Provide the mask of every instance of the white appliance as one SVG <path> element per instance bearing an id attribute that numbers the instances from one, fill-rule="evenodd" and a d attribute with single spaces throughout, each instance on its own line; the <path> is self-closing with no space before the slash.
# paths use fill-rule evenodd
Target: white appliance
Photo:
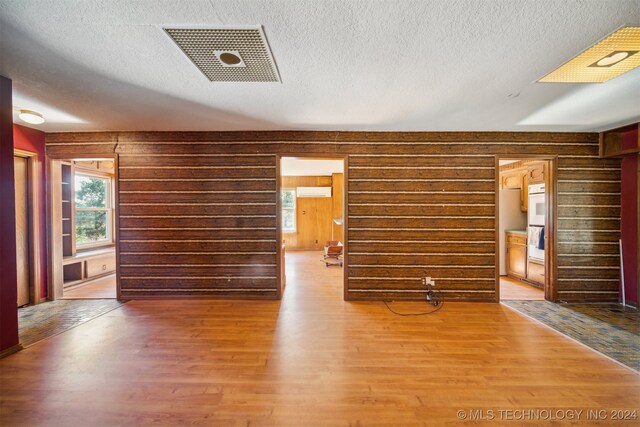
<path id="1" fill-rule="evenodd" d="M 544 261 L 544 245 L 546 242 L 544 238 L 545 230 L 544 231 L 546 210 L 545 195 L 545 184 L 533 184 L 528 186 L 528 258 L 540 261 Z"/>
<path id="2" fill-rule="evenodd" d="M 331 197 L 332 191 L 332 187 L 297 187 L 297 197 L 304 198 L 316 198 Z"/>

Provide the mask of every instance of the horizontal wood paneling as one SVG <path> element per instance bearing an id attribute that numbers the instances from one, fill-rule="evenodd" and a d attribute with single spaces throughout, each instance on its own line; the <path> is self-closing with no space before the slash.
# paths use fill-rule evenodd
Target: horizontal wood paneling
<path id="1" fill-rule="evenodd" d="M 424 204 L 428 205 L 435 204 L 454 204 L 465 205 L 470 203 L 489 204 L 493 204 L 495 200 L 495 195 L 491 192 L 474 193 L 472 192 L 459 192 L 447 193 L 441 192 L 421 193 L 396 193 L 392 191 L 384 192 L 353 192 L 349 191 L 349 204 L 378 203 L 393 203 L 398 205 L 415 204 Z M 403 197 L 395 197 L 401 194 Z"/>
<path id="2" fill-rule="evenodd" d="M 138 191 L 152 191 L 156 192 L 179 191 L 192 192 L 196 191 L 207 192 L 219 192 L 232 191 L 236 192 L 259 191 L 275 191 L 275 181 L 267 179 L 263 180 L 254 180 L 250 181 L 234 180 L 215 181 L 211 180 L 204 181 L 166 180 L 149 181 L 145 180 L 136 181 L 124 180 L 120 181 L 120 192 Z"/>
<path id="3" fill-rule="evenodd" d="M 442 230 L 434 229 L 424 229 L 417 227 L 405 229 L 365 228 L 367 229 L 349 227 L 349 241 L 353 240 L 410 241 L 453 241 L 466 241 L 473 242 L 477 240 L 485 241 L 490 240 L 496 235 L 493 229 L 479 230 L 468 228 L 459 230 L 451 229 Z"/>
<path id="4" fill-rule="evenodd" d="M 276 209 L 276 157 L 272 154 L 193 153 L 187 150 L 165 153 L 125 154 L 119 155 L 120 247 L 121 295 L 131 298 L 153 296 L 211 296 L 272 297 L 277 296 Z"/>
<path id="5" fill-rule="evenodd" d="M 489 241 L 481 243 L 475 243 L 468 241 L 464 241 L 460 243 L 442 243 L 436 242 L 432 243 L 414 242 L 405 242 L 401 243 L 353 240 L 350 240 L 349 249 L 350 253 L 367 252 L 408 253 L 424 253 L 422 252 L 445 253 L 451 252 L 460 253 L 484 253 L 495 254 L 495 246 L 493 241 Z"/>
<path id="6" fill-rule="evenodd" d="M 455 217 L 474 215 L 481 216 L 493 216 L 495 211 L 495 207 L 493 203 L 481 204 L 466 203 L 450 204 L 413 204 L 377 203 L 350 203 L 348 212 L 350 216 L 367 215 L 375 216 L 380 215 L 415 216 L 441 216 L 443 215 Z"/>
<path id="7" fill-rule="evenodd" d="M 217 166 L 227 168 L 234 165 L 246 168 L 249 166 L 260 166 L 273 167 L 273 155 L 267 154 L 236 156 L 232 157 L 218 153 L 216 154 L 201 154 L 197 155 L 189 154 L 158 154 L 141 156 L 137 155 L 119 155 L 120 167 L 125 168 L 133 168 L 137 167 L 144 168 L 178 166 L 190 168 L 191 167 L 205 167 L 209 168 Z"/>
<path id="8" fill-rule="evenodd" d="M 157 179 L 183 179 L 187 182 L 192 182 L 191 179 L 195 180 L 199 180 L 215 178 L 274 178 L 275 172 L 275 167 L 249 167 L 243 168 L 237 165 L 233 167 L 209 167 L 187 168 L 182 167 L 152 168 L 140 168 L 136 167 L 126 168 L 119 168 L 119 177 L 124 180 L 133 179 L 142 179 L 146 180 Z"/>
<path id="9" fill-rule="evenodd" d="M 249 278 L 261 277 L 275 278 L 276 274 L 276 269 L 275 265 L 262 265 L 258 264 L 248 265 L 213 264 L 205 266 L 194 266 L 173 264 L 159 265 L 148 265 L 144 266 L 136 265 L 130 265 L 122 263 L 120 272 L 122 278 L 135 277 L 178 277 L 182 279 L 190 278 L 207 277 L 217 278 L 228 280 L 246 277 Z"/>
<path id="10" fill-rule="evenodd" d="M 274 215 L 274 203 L 262 203 L 242 202 L 223 204 L 218 203 L 206 204 L 194 202 L 190 204 L 168 205 L 159 203 L 141 204 L 119 204 L 120 215 L 125 216 L 135 215 L 158 216 L 178 215 L 183 216 L 197 215 L 208 216 L 233 215 L 239 216 L 248 215 Z M 161 210 L 157 209 L 159 205 L 163 206 Z"/>
<path id="11" fill-rule="evenodd" d="M 262 228 L 267 227 L 273 229 L 275 215 L 266 215 L 262 216 L 254 215 L 256 216 L 237 217 L 239 216 L 211 217 L 206 216 L 184 217 L 173 216 L 161 217 L 139 217 L 121 216 L 120 223 L 121 229 L 126 229 L 138 227 L 159 228 L 188 228 L 192 229 L 203 228 L 221 228 L 225 229 L 230 227 L 237 228 Z"/>
<path id="12" fill-rule="evenodd" d="M 185 253 L 189 254 L 194 253 L 217 253 L 228 254 L 233 257 L 236 253 L 275 253 L 276 249 L 276 243 L 275 239 L 268 241 L 262 241 L 256 240 L 249 242 L 230 240 L 162 240 L 142 241 L 120 240 L 120 247 L 123 252 L 132 254 L 139 253 L 148 253 L 152 254 L 161 253 L 165 253 L 178 254 Z"/>
<path id="13" fill-rule="evenodd" d="M 449 180 L 443 179 L 433 180 L 403 179 L 392 179 L 384 180 L 379 178 L 377 179 L 368 179 L 364 180 L 358 179 L 351 179 L 349 182 L 351 192 L 366 191 L 423 192 L 471 192 L 476 191 L 493 192 L 494 180 L 490 179 L 475 180 L 473 179 Z"/>
<path id="14" fill-rule="evenodd" d="M 600 159 L 596 157 L 566 157 L 560 156 L 558 162 L 558 221 L 557 225 L 558 255 L 558 298 L 562 301 L 617 301 L 620 272 L 618 242 L 620 226 L 620 162 L 616 159 Z"/>
<path id="15" fill-rule="evenodd" d="M 47 153 L 55 157 L 74 157 L 71 153 L 110 150 L 119 155 L 120 274 L 123 298 L 177 296 L 276 297 L 276 155 L 311 153 L 348 156 L 347 183 L 347 299 L 420 299 L 425 296 L 419 278 L 425 274 L 434 278 L 445 298 L 490 301 L 495 298 L 495 156 L 557 155 L 558 275 L 558 295 L 561 300 L 598 301 L 616 299 L 618 282 L 617 251 L 620 208 L 620 162 L 615 159 L 599 159 L 597 134 L 577 133 L 450 132 L 441 133 L 277 132 L 110 132 L 47 135 Z"/>

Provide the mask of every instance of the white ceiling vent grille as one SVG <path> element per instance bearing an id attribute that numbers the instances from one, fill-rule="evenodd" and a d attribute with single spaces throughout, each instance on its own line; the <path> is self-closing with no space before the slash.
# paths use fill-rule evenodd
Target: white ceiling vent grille
<path id="1" fill-rule="evenodd" d="M 210 81 L 225 82 L 280 82 L 279 75 L 261 26 L 246 28 L 164 28 L 166 32 L 198 68 Z"/>

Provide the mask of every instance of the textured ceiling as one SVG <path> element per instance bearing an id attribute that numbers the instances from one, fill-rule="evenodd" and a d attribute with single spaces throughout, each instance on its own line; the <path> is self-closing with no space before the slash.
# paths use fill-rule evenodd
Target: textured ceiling
<path id="1" fill-rule="evenodd" d="M 48 131 L 94 130 L 275 130 L 279 129 L 408 131 L 455 130 L 600 130 L 640 119 L 640 68 L 603 84 L 542 84 L 535 81 L 622 25 L 640 25 L 640 1 L 562 0 L 324 1 L 155 0 L 81 1 L 0 0 L 0 72 L 14 81 L 14 105 L 43 112 L 48 122 L 34 127 Z M 162 27 L 204 27 L 257 25 L 262 24 L 283 83 L 209 82 L 166 35 Z"/>

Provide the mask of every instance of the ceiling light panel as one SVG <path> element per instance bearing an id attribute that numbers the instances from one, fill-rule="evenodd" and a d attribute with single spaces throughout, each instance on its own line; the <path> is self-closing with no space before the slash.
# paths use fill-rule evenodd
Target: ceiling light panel
<path id="1" fill-rule="evenodd" d="M 623 27 L 578 55 L 538 81 L 542 82 L 563 83 L 598 83 L 605 82 L 637 67 L 640 66 L 640 33 L 640 27 Z"/>
<path id="2" fill-rule="evenodd" d="M 165 31 L 204 75 L 211 81 L 216 82 L 280 82 L 279 75 L 265 36 L 261 26 L 248 28 L 164 28 Z"/>

